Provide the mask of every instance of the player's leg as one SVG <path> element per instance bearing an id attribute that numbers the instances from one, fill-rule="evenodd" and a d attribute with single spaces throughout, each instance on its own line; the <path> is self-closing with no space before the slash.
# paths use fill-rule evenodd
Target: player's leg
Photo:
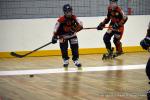
<path id="1" fill-rule="evenodd" d="M 104 40 L 105 46 L 106 48 L 108 53 L 107 53 L 103 55 L 102 59 L 106 59 L 111 57 L 113 53 L 113 50 L 111 46 L 111 38 L 113 35 L 112 31 L 108 30 L 104 35 L 103 38 L 103 42 Z"/>
<path id="2" fill-rule="evenodd" d="M 148 90 L 147 93 L 147 100 L 150 100 L 150 90 Z"/>
<path id="3" fill-rule="evenodd" d="M 146 66 L 146 74 L 149 80 L 150 80 L 150 57 L 149 59 Z M 150 100 L 150 89 L 147 93 L 147 100 Z M 150 82 L 149 83 L 150 85 Z"/>
<path id="4" fill-rule="evenodd" d="M 112 50 L 111 43 L 111 38 L 113 35 L 112 31 L 111 33 L 106 32 L 103 37 L 103 40 L 105 44 L 106 50 L 107 48 L 108 53 L 111 53 L 111 48 Z"/>
<path id="5" fill-rule="evenodd" d="M 64 67 L 68 67 L 69 63 L 68 50 L 68 40 L 65 40 L 65 41 L 61 43 L 60 41 L 60 47 L 62 55 L 63 61 L 63 65 Z"/>
<path id="6" fill-rule="evenodd" d="M 69 39 L 71 49 L 72 53 L 72 59 L 75 65 L 75 66 L 80 67 L 81 67 L 81 63 L 79 61 L 79 53 L 78 48 L 79 50 L 78 40 L 76 36 L 73 38 Z"/>
<path id="7" fill-rule="evenodd" d="M 123 54 L 122 45 L 121 41 L 116 38 L 114 38 L 114 43 L 116 47 L 116 53 L 118 54 L 122 54 L 122 52 Z"/>
<path id="8" fill-rule="evenodd" d="M 116 49 L 116 54 L 119 55 L 123 54 L 122 44 L 120 40 L 121 40 L 123 34 L 124 28 L 125 27 L 121 27 L 120 30 L 115 32 L 114 34 L 114 38 L 113 42 L 114 42 Z"/>
<path id="9" fill-rule="evenodd" d="M 149 81 L 150 79 L 150 57 L 149 59 L 146 66 L 146 73 L 148 77 Z"/>

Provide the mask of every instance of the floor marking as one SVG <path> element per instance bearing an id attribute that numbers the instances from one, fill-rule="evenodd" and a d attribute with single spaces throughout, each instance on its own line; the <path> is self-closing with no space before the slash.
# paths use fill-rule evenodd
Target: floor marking
<path id="1" fill-rule="evenodd" d="M 29 70 L 21 70 L 5 71 L 0 71 L 0 76 L 5 76 L 20 75 L 24 75 L 39 74 L 43 74 L 58 73 L 66 73 L 81 72 L 89 72 L 104 71 L 108 71 L 113 70 L 111 71 L 120 70 L 126 70 L 141 69 L 145 69 L 146 65 L 144 64 L 140 64 L 142 65 L 128 65 L 112 66 L 107 66 L 91 67 L 83 67 L 81 71 L 79 70 L 76 69 L 78 68 L 68 68 L 68 71 L 65 71 L 64 68 L 47 69 L 43 69 Z"/>

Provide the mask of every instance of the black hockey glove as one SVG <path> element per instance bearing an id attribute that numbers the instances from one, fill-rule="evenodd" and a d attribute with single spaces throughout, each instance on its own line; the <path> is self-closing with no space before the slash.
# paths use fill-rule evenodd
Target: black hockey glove
<path id="1" fill-rule="evenodd" d="M 53 45 L 54 44 L 57 43 L 57 39 L 58 40 L 57 36 L 53 36 L 51 41 Z"/>
<path id="2" fill-rule="evenodd" d="M 75 26 L 71 28 L 71 32 L 78 32 L 84 28 L 80 25 L 76 25 L 78 26 Z"/>
<path id="3" fill-rule="evenodd" d="M 106 25 L 102 22 L 97 26 L 97 30 L 103 30 L 103 29 L 105 26 Z"/>
<path id="4" fill-rule="evenodd" d="M 83 26 L 82 26 L 76 21 L 71 22 L 73 23 L 72 27 L 71 28 L 71 32 L 74 32 L 72 33 L 77 32 L 78 32 L 83 29 Z"/>
<path id="5" fill-rule="evenodd" d="M 119 27 L 120 26 L 116 23 L 112 25 L 113 30 L 114 29 L 118 29 Z"/>

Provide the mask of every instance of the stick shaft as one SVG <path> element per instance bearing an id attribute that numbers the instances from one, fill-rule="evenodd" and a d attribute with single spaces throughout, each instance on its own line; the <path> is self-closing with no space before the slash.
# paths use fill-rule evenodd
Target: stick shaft
<path id="1" fill-rule="evenodd" d="M 97 27 L 91 27 L 87 28 L 83 28 L 84 30 L 89 29 L 97 29 Z M 112 28 L 110 27 L 103 27 L 106 28 Z"/>
<path id="2" fill-rule="evenodd" d="M 34 50 L 23 55 L 18 54 L 14 52 L 9 53 L 13 56 L 20 58 L 24 57 L 32 53 L 37 51 L 42 48 L 43 48 L 52 43 L 53 42 L 48 42 L 50 43 L 47 43 L 44 45 Z"/>
<path id="3" fill-rule="evenodd" d="M 30 52 L 24 55 L 26 56 L 32 53 L 37 51 L 42 48 L 46 47 L 48 45 L 52 43 L 50 42 L 46 44 Z"/>

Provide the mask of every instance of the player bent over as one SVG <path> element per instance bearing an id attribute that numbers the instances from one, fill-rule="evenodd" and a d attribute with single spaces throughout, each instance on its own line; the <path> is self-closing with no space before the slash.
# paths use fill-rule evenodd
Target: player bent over
<path id="1" fill-rule="evenodd" d="M 110 5 L 109 3 L 107 17 L 105 18 L 103 22 L 102 22 L 98 25 L 97 30 L 103 30 L 103 29 L 107 23 L 108 24 L 110 21 L 109 27 L 110 27 L 107 31 L 103 37 L 103 40 L 105 44 L 106 48 L 108 52 L 107 54 L 104 54 L 102 59 L 107 59 L 121 55 L 123 52 L 122 48 L 122 44 L 120 40 L 121 40 L 124 30 L 124 25 L 126 22 L 128 18 L 124 13 L 122 9 L 117 5 L 117 1 L 119 0 L 110 0 Z M 113 54 L 113 48 L 112 48 L 110 40 L 111 40 L 112 36 L 114 36 L 113 41 L 115 45 L 116 49 L 116 52 L 114 56 Z"/>
<path id="2" fill-rule="evenodd" d="M 55 29 L 53 34 L 52 41 L 53 44 L 57 43 L 57 39 L 59 38 L 59 42 L 62 55 L 63 61 L 63 65 L 67 71 L 69 63 L 68 50 L 68 41 L 69 43 L 71 48 L 72 54 L 72 59 L 76 67 L 77 65 L 78 69 L 81 69 L 81 63 L 79 61 L 79 54 L 78 50 L 79 48 L 78 43 L 78 39 L 76 35 L 76 33 L 83 29 L 83 26 L 81 21 L 74 15 L 73 14 L 72 10 L 73 10 L 71 6 L 69 5 L 71 4 L 65 4 L 63 7 L 64 16 L 60 17 L 57 22 L 55 26 Z"/>

